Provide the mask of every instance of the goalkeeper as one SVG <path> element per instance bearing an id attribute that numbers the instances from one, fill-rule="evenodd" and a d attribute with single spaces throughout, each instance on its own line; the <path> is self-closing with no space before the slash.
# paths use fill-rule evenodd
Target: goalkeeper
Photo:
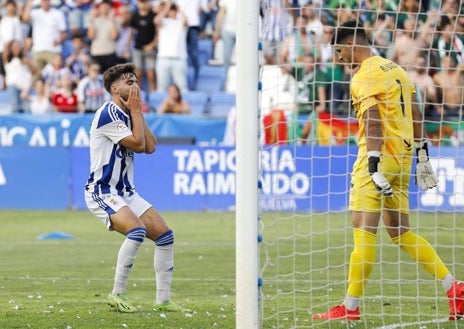
<path id="1" fill-rule="evenodd" d="M 350 259 L 347 294 L 342 305 L 335 306 L 325 313 L 312 315 L 314 319 L 333 320 L 360 320 L 360 302 L 375 260 L 376 236 L 380 218 L 382 218 L 391 240 L 406 252 L 428 272 L 440 281 L 449 299 L 450 321 L 464 317 L 464 283 L 456 280 L 432 247 L 426 240 L 409 230 L 409 216 L 408 193 L 414 149 L 417 157 L 416 172 L 416 185 L 425 190 L 434 188 L 438 182 L 428 158 L 427 144 L 425 140 L 422 114 L 418 107 L 414 87 L 406 72 L 398 65 L 386 59 L 372 54 L 364 29 L 355 21 L 347 21 L 338 28 L 331 42 L 340 60 L 352 66 L 354 73 L 351 82 L 351 93 L 353 106 L 359 122 L 358 156 L 353 169 L 351 184 L 349 207 L 352 213 L 354 247 Z"/>

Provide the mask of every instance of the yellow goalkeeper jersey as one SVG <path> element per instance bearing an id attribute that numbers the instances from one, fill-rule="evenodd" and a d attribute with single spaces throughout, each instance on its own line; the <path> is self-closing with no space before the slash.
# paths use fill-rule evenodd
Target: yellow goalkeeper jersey
<path id="1" fill-rule="evenodd" d="M 404 69 L 391 61 L 378 56 L 373 56 L 363 61 L 358 71 L 353 77 L 351 83 L 351 95 L 355 113 L 359 122 L 358 156 L 365 156 L 367 152 L 366 147 L 366 137 L 365 139 L 366 128 L 362 118 L 365 111 L 374 105 L 378 106 L 381 123 L 383 138 L 382 154 L 394 157 L 398 163 L 402 163 L 404 158 L 411 158 L 401 156 L 412 154 L 414 147 L 413 122 L 412 118 L 411 97 L 415 90 L 414 86 Z"/>

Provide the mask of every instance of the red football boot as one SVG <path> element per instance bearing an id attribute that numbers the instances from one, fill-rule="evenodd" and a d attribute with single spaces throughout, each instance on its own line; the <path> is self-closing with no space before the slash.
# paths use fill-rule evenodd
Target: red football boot
<path id="1" fill-rule="evenodd" d="M 313 314 L 312 318 L 314 319 L 327 320 L 349 320 L 351 321 L 360 320 L 360 316 L 359 307 L 352 311 L 347 309 L 344 305 L 339 305 L 332 307 L 328 312 L 320 314 Z"/>
<path id="2" fill-rule="evenodd" d="M 455 280 L 451 289 L 446 293 L 449 299 L 449 303 L 450 313 L 449 320 L 458 320 L 464 318 L 464 282 Z"/>

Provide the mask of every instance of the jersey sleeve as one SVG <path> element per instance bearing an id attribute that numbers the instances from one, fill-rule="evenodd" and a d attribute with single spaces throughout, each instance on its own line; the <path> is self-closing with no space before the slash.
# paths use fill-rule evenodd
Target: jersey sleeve
<path id="1" fill-rule="evenodd" d="M 128 136 L 132 135 L 132 131 L 128 126 L 127 121 L 123 114 L 118 110 L 111 106 L 107 105 L 102 111 L 99 118 L 97 126 L 97 130 L 111 140 L 115 145 L 122 139 Z"/>
<path id="2" fill-rule="evenodd" d="M 385 93 L 386 86 L 372 77 L 367 76 L 364 72 L 359 72 L 353 80 L 351 85 L 351 89 L 353 104 L 358 116 L 362 116 L 365 111 L 378 103 L 376 96 Z"/>

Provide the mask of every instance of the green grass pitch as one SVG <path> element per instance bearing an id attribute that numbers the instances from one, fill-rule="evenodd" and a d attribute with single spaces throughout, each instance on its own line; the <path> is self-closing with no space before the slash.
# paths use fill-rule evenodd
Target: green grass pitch
<path id="1" fill-rule="evenodd" d="M 112 286 L 116 254 L 123 237 L 113 232 L 107 232 L 103 225 L 87 211 L 0 211 L 0 328 L 55 328 L 59 329 L 150 328 L 190 329 L 235 328 L 235 213 L 171 212 L 162 214 L 175 232 L 175 271 L 172 291 L 174 301 L 194 311 L 189 314 L 163 314 L 152 310 L 154 298 L 153 245 L 146 241 L 140 251 L 129 280 L 128 295 L 141 311 L 133 314 L 121 314 L 110 311 L 104 300 Z M 264 281 L 263 292 L 264 328 L 346 328 L 350 325 L 339 321 L 331 323 L 311 321 L 311 312 L 320 312 L 343 299 L 346 286 L 347 263 L 351 247 L 351 232 L 348 214 L 311 215 L 307 214 L 279 214 L 279 221 L 273 213 L 265 214 L 262 224 L 264 240 L 261 256 Z M 447 302 L 440 286 L 422 270 L 409 263 L 409 259 L 389 243 L 382 232 L 378 237 L 383 246 L 378 248 L 377 263 L 368 286 L 363 306 L 363 320 L 355 324 L 354 328 L 384 329 L 405 328 L 464 328 L 464 322 L 448 322 L 443 320 L 446 316 Z M 411 221 L 413 228 L 420 222 L 420 233 L 436 246 L 444 261 L 458 277 L 464 278 L 464 214 L 414 214 Z M 57 231 L 72 234 L 73 240 L 39 240 L 38 235 Z"/>

